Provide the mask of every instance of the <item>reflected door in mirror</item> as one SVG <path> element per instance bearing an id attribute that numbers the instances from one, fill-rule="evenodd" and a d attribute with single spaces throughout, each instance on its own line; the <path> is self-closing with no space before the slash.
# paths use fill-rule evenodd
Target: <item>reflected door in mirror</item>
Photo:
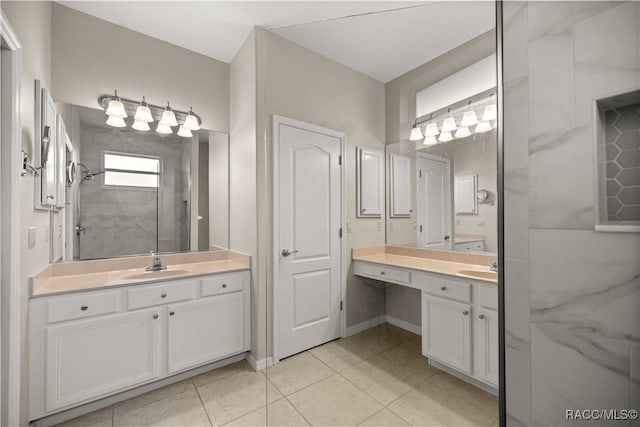
<path id="1" fill-rule="evenodd" d="M 450 176 L 450 163 L 448 159 L 420 153 L 417 159 L 417 238 L 418 247 L 425 247 L 441 249 L 450 249 L 451 221 Z"/>

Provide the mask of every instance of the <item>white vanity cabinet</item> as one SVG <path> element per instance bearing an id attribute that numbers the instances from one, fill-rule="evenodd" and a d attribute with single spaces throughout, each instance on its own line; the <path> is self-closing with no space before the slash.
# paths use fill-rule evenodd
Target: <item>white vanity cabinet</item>
<path id="1" fill-rule="evenodd" d="M 450 366 L 469 374 L 472 373 L 471 356 L 471 305 L 431 296 L 423 292 L 422 303 L 422 351 L 425 355 L 447 363 Z"/>
<path id="2" fill-rule="evenodd" d="M 474 338 L 474 373 L 477 378 L 485 382 L 497 387 L 499 378 L 499 358 L 498 315 L 497 311 L 484 309 L 478 309 L 475 314 L 473 322 Z"/>
<path id="3" fill-rule="evenodd" d="M 250 347 L 249 312 L 250 308 L 249 271 L 236 271 L 178 280 L 163 280 L 149 284 L 129 285 L 94 291 L 73 292 L 62 295 L 43 296 L 30 299 L 30 420 L 36 419 L 188 370 L 248 351 Z M 219 284 L 219 290 L 212 291 L 211 284 Z"/>

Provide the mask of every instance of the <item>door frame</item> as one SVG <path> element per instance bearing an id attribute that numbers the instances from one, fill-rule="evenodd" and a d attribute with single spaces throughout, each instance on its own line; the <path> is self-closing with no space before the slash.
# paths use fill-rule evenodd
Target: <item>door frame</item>
<path id="1" fill-rule="evenodd" d="M 280 135 L 279 126 L 283 124 L 303 130 L 319 133 L 340 139 L 340 155 L 342 160 L 340 166 L 340 188 L 341 192 L 340 223 L 342 230 L 346 230 L 346 193 L 345 156 L 346 134 L 342 132 L 286 117 L 274 114 L 272 119 L 273 153 L 272 160 L 273 218 L 273 261 L 272 290 L 273 294 L 272 309 L 272 333 L 273 365 L 279 362 L 279 341 L 280 337 L 279 324 L 279 295 L 277 283 L 280 276 L 280 259 L 278 255 L 281 246 L 280 242 L 279 205 L 280 201 L 279 182 L 280 165 L 279 161 L 280 149 Z M 343 307 L 347 306 L 346 293 L 346 257 L 347 253 L 345 232 L 340 241 L 340 295 Z M 341 338 L 346 335 L 346 310 L 343 308 L 340 312 L 340 320 Z"/>
<path id="2" fill-rule="evenodd" d="M 419 183 L 420 177 L 419 170 L 420 172 L 420 159 L 435 161 L 446 164 L 447 168 L 447 189 L 446 193 L 449 194 L 449 198 L 447 199 L 449 215 L 449 241 L 447 248 L 435 248 L 433 249 L 446 250 L 452 250 L 454 217 L 453 210 L 453 204 L 451 198 L 452 188 L 451 165 L 451 161 L 449 158 L 421 152 L 416 152 L 416 168 L 415 172 L 416 186 L 416 235 L 417 237 L 416 242 L 420 242 L 419 235 L 420 205 L 418 201 L 420 197 L 420 187 Z M 421 246 L 417 246 L 420 248 L 425 248 L 429 249 L 429 247 Z"/>
<path id="3" fill-rule="evenodd" d="M 4 13 L 0 13 L 0 36 L 9 52 L 4 59 L 9 60 L 9 64 L 2 64 L 2 69 L 10 69 L 10 77 L 2 79 L 3 86 L 0 90 L 6 92 L 5 82 L 10 87 L 7 93 L 3 93 L 3 98 L 8 99 L 11 107 L 7 117 L 2 117 L 1 130 L 1 144 L 0 148 L 1 174 L 0 222 L 2 237 L 0 244 L 1 252 L 7 256 L 0 261 L 2 284 L 0 300 L 3 323 L 8 320 L 8 325 L 2 327 L 0 334 L 0 346 L 3 362 L 1 368 L 9 372 L 2 372 L 2 376 L 7 378 L 6 384 L 0 383 L 0 408 L 6 408 L 6 413 L 0 413 L 0 423 L 4 425 L 18 425 L 20 421 L 20 398 L 21 394 L 20 373 L 22 368 L 20 348 L 21 332 L 20 239 L 20 203 L 21 123 L 20 107 L 21 103 L 22 47 L 17 35 Z"/>

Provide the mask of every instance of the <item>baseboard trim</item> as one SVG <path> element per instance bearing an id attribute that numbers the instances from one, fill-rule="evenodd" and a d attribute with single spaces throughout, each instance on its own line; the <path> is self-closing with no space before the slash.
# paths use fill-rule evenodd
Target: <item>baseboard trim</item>
<path id="1" fill-rule="evenodd" d="M 272 357 L 264 358 L 265 359 L 256 360 L 250 352 L 247 352 L 246 357 L 247 362 L 251 365 L 254 370 L 258 371 L 274 365 Z"/>
<path id="2" fill-rule="evenodd" d="M 454 368 L 452 368 L 443 363 L 436 361 L 433 359 L 429 358 L 429 364 L 434 367 L 441 370 L 446 372 L 458 378 L 479 388 L 497 398 L 498 394 L 497 388 L 467 375 L 461 372 Z"/>
<path id="3" fill-rule="evenodd" d="M 386 314 L 385 318 L 387 323 L 408 331 L 421 336 L 421 326 L 413 324 Z"/>
<path id="4" fill-rule="evenodd" d="M 386 319 L 386 315 L 382 315 L 368 320 L 346 328 L 346 337 L 359 333 L 383 323 L 385 323 Z"/>

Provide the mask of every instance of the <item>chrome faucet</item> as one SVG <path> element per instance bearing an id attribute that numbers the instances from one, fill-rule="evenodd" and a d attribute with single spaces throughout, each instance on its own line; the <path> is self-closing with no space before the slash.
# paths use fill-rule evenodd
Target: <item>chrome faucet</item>
<path id="1" fill-rule="evenodd" d="M 153 264 L 145 268 L 146 271 L 158 271 L 163 270 L 167 268 L 167 266 L 162 264 L 160 257 L 156 255 L 154 251 L 151 251 L 151 255 L 153 260 Z"/>
<path id="2" fill-rule="evenodd" d="M 498 261 L 496 257 L 490 267 L 490 271 L 498 272 Z"/>

